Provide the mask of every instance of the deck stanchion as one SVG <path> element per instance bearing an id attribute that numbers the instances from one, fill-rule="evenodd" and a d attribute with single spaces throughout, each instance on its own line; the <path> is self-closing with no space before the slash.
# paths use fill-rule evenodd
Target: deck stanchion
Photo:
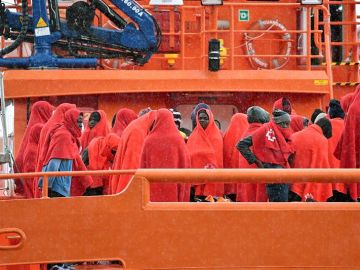
<path id="1" fill-rule="evenodd" d="M 42 196 L 44 198 L 48 198 L 48 176 L 46 175 L 44 175 L 43 180 Z"/>

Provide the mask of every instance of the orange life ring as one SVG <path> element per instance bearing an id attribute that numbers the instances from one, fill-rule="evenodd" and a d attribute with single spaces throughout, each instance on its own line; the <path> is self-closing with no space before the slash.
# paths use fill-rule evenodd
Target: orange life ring
<path id="1" fill-rule="evenodd" d="M 288 63 L 290 54 L 292 49 L 291 36 L 287 31 L 286 27 L 277 20 L 258 20 L 255 24 L 251 26 L 250 30 L 264 30 L 264 33 L 244 33 L 245 38 L 246 52 L 249 55 L 255 55 L 249 58 L 251 64 L 254 68 L 261 69 L 280 69 Z M 263 36 L 267 32 L 271 32 L 271 30 L 280 30 L 284 32 L 279 34 L 283 41 L 279 53 L 280 57 L 266 58 L 261 58 L 256 56 L 256 52 L 253 45 L 253 41 Z"/>

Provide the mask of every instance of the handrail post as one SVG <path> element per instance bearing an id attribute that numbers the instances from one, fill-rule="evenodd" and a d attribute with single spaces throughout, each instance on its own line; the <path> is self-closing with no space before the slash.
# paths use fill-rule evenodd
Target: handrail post
<path id="1" fill-rule="evenodd" d="M 310 15 L 312 8 L 308 7 L 307 10 L 306 14 L 307 26 L 307 38 L 306 59 L 306 68 L 307 70 L 311 70 L 311 13 Z"/>
<path id="2" fill-rule="evenodd" d="M 205 8 L 200 12 L 202 13 L 201 22 L 201 65 L 203 70 L 207 69 L 206 66 L 206 57 L 205 57 L 207 54 L 206 37 L 206 25 L 205 27 L 206 22 L 205 18 L 206 14 L 205 9 L 207 8 Z"/>
<path id="3" fill-rule="evenodd" d="M 322 5 L 318 7 L 323 11 L 324 21 L 324 34 L 325 50 L 326 68 L 326 72 L 328 76 L 329 90 L 329 95 L 331 100 L 334 96 L 333 89 L 333 80 L 332 67 L 331 63 L 332 63 L 331 43 L 331 39 L 330 18 L 330 13 L 328 8 L 323 5 Z"/>
<path id="4" fill-rule="evenodd" d="M 185 53 L 184 55 L 185 49 L 185 14 L 187 14 L 187 10 L 183 7 L 181 7 L 180 10 L 180 14 L 181 26 L 180 31 L 181 35 L 180 36 L 181 42 L 180 47 L 181 45 L 181 51 L 180 55 L 181 61 L 181 70 L 184 70 L 185 68 Z"/>
<path id="5" fill-rule="evenodd" d="M 230 24 L 231 33 L 230 31 L 230 43 L 231 49 L 230 47 L 231 63 L 231 68 L 229 69 L 233 70 L 236 68 L 234 68 L 235 58 L 235 31 L 234 33 L 235 27 L 235 22 L 234 15 L 235 17 L 234 8 L 232 5 L 230 8 L 231 12 L 230 10 L 231 15 Z"/>
<path id="6" fill-rule="evenodd" d="M 331 42 L 331 38 L 330 19 L 330 15 L 329 10 L 324 7 L 323 6 L 323 10 L 324 22 L 325 22 L 324 27 L 325 49 L 326 59 L 326 68 L 328 77 L 329 85 L 329 91 L 330 99 L 334 99 L 333 88 L 333 81 L 332 66 L 331 64 L 332 60 L 331 45 L 330 47 Z"/>
<path id="7" fill-rule="evenodd" d="M 320 34 L 316 31 L 319 30 L 319 12 L 317 8 L 314 8 L 314 41 L 315 45 L 319 50 L 319 55 L 323 55 L 322 43 L 321 38 L 321 34 Z"/>
<path id="8" fill-rule="evenodd" d="M 44 198 L 48 198 L 48 176 L 46 175 L 44 175 L 43 180 L 42 196 Z"/>

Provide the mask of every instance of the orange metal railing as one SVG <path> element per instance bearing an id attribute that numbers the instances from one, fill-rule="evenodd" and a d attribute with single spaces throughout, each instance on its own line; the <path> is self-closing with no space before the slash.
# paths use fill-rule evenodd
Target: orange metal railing
<path id="1" fill-rule="evenodd" d="M 318 58 L 323 59 L 327 63 L 328 56 L 331 54 L 327 47 L 327 37 L 330 32 L 326 29 L 328 25 L 326 23 L 329 13 L 325 6 L 318 6 L 314 7 L 302 6 L 298 3 L 293 3 L 265 2 L 261 3 L 247 2 L 236 3 L 232 2 L 225 2 L 223 6 L 205 7 L 197 5 L 190 5 L 185 2 L 185 5 L 180 7 L 169 7 L 163 8 L 171 13 L 180 12 L 180 31 L 175 31 L 173 19 L 169 21 L 171 31 L 163 31 L 163 36 L 179 37 L 181 46 L 179 57 L 180 64 L 173 67 L 167 67 L 170 69 L 197 69 L 206 70 L 208 54 L 207 49 L 207 41 L 211 38 L 223 38 L 227 40 L 224 45 L 228 51 L 228 56 L 225 57 L 225 63 L 222 68 L 226 70 L 253 69 L 247 64 L 237 64 L 240 61 L 248 60 L 255 57 L 267 59 L 283 57 L 290 58 L 292 61 L 296 59 L 306 59 L 305 70 L 311 70 L 311 59 Z M 311 29 L 311 23 L 307 23 L 307 30 L 289 29 L 285 31 L 279 30 L 264 30 L 241 29 L 244 25 L 239 26 L 236 20 L 240 8 L 245 8 L 251 11 L 257 12 L 263 8 L 273 7 L 279 10 L 293 14 L 300 7 L 306 8 L 309 21 L 312 8 L 316 11 L 321 10 L 324 12 L 325 27 L 324 32 L 325 38 L 325 54 L 312 55 L 310 43 L 308 43 L 307 49 L 304 55 L 298 53 L 296 47 L 296 40 L 298 35 L 306 33 L 308 42 L 313 34 L 319 37 L 323 31 L 318 29 Z M 268 33 L 277 34 L 290 34 L 294 37 L 291 39 L 292 45 L 292 52 L 286 55 L 278 54 L 263 54 L 259 53 L 254 56 L 242 52 L 246 42 L 242 37 L 246 33 L 259 33 L 259 35 Z M 198 38 L 200 49 L 200 53 L 195 55 L 187 51 L 187 41 L 192 38 Z M 187 24 L 191 23 L 188 19 L 195 14 L 198 19 L 197 23 L 201 24 L 197 31 L 187 29 Z M 216 22 L 226 15 L 229 22 L 229 26 L 227 30 L 218 29 Z M 109 20 L 103 15 L 99 13 L 98 25 L 102 26 Z M 166 59 L 164 55 L 160 54 L 153 57 L 154 60 L 149 64 L 159 61 L 164 62 Z M 162 8 L 144 5 L 144 7 L 154 13 L 162 10 Z M 304 68 L 293 64 L 292 67 L 284 67 L 284 69 L 300 69 Z M 271 14 L 264 14 L 260 19 L 267 19 L 271 18 Z M 317 40 L 320 50 L 324 45 L 318 39 Z M 68 4 L 60 6 L 61 11 L 70 5 Z M 296 16 L 293 16 L 292 21 L 296 21 Z M 255 23 L 257 18 L 255 18 L 250 21 Z M 20 8 L 17 6 L 8 6 L 9 8 L 14 7 Z M 243 44 L 236 44 L 240 40 Z M 194 60 L 198 60 L 196 66 Z M 19 48 L 19 55 L 22 50 Z M 276 41 L 273 37 L 271 40 Z"/>
<path id="2" fill-rule="evenodd" d="M 360 178 L 360 169 L 288 169 L 284 170 L 280 169 L 268 169 L 264 170 L 244 169 L 214 169 L 210 170 L 202 169 L 139 169 L 137 170 L 115 170 L 93 171 L 48 172 L 23 173 L 13 174 L 0 174 L 0 180 L 16 179 L 20 179 L 24 180 L 39 177 L 43 177 L 43 197 L 48 197 L 48 178 L 56 176 L 82 176 L 89 175 L 94 176 L 129 175 L 133 175 L 146 178 L 150 182 L 162 183 L 171 182 L 192 183 L 221 182 L 233 182 L 254 183 L 258 182 L 267 183 L 275 183 L 316 182 L 335 183 L 340 181 L 344 183 L 358 182 Z"/>
<path id="3" fill-rule="evenodd" d="M 341 47 L 343 49 L 337 52 L 341 53 L 340 58 L 342 60 L 334 60 L 337 61 L 335 65 L 341 64 L 341 62 L 351 63 L 355 63 L 359 62 L 359 47 L 360 43 L 358 37 L 357 28 L 360 24 L 358 20 L 359 17 L 356 13 L 359 2 L 353 1 L 331 1 L 327 0 L 323 2 L 329 11 L 333 7 L 341 8 L 342 11 L 341 16 L 342 17 L 341 21 L 329 21 L 325 18 L 319 22 L 319 10 L 315 9 L 314 12 L 314 29 L 317 30 L 328 24 L 330 28 L 335 27 L 341 27 L 342 39 L 341 41 L 333 41 L 337 36 L 332 37 L 329 43 L 331 48 Z M 343 72 L 344 76 L 341 78 L 348 78 L 352 77 L 351 81 L 340 82 L 332 83 L 335 85 L 349 84 L 354 85 L 359 81 L 359 76 L 358 67 L 351 70 L 351 76 L 346 76 L 346 72 Z M 314 35 L 314 41 L 317 47 L 320 51 L 324 48 L 326 41 L 323 41 L 321 35 L 317 31 Z M 340 59 L 338 55 L 336 59 Z M 349 75 L 349 70 L 347 70 L 347 71 Z"/>
<path id="4" fill-rule="evenodd" d="M 356 6 L 360 4 L 360 2 L 350 1 L 325 1 L 324 4 L 328 9 L 332 5 L 340 5 L 344 7 L 347 7 L 347 11 L 351 10 L 354 14 L 353 18 L 347 20 L 339 21 L 334 21 L 326 22 L 326 17 L 323 21 L 319 21 L 319 10 L 317 9 L 314 10 L 314 16 L 315 22 L 314 26 L 315 30 L 319 30 L 319 26 L 323 26 L 328 23 L 331 26 L 356 26 L 360 25 L 360 21 L 355 20 L 360 17 L 356 15 Z M 360 45 L 360 41 L 358 41 L 355 31 L 352 36 L 352 41 L 347 40 L 349 39 L 344 39 L 340 42 L 331 41 L 330 44 L 332 46 L 346 46 L 344 47 L 358 46 Z M 325 46 L 324 42 L 322 42 L 321 37 L 318 33 L 318 31 L 315 32 L 316 37 L 315 40 L 316 44 L 318 44 L 318 48 L 321 49 L 321 47 Z M 359 55 L 354 52 L 352 61 L 359 61 Z"/>
<path id="5" fill-rule="evenodd" d="M 238 48 L 245 46 L 246 41 L 242 40 L 243 44 L 238 45 L 235 41 L 236 37 L 244 35 L 246 33 L 257 33 L 261 35 L 268 33 L 286 34 L 287 33 L 293 35 L 306 34 L 310 43 L 312 33 L 320 35 L 323 31 L 318 29 L 314 30 L 311 29 L 311 23 L 308 23 L 306 30 L 291 29 L 287 30 L 271 30 L 265 29 L 261 30 L 245 29 L 240 29 L 235 26 L 235 20 L 239 8 L 247 8 L 250 10 L 260 9 L 266 7 L 276 7 L 277 9 L 287 11 L 297 9 L 302 6 L 298 3 L 251 3 L 253 2 L 231 3 L 225 2 L 223 7 L 211 7 L 211 15 L 215 17 L 211 21 L 217 20 L 221 11 L 225 9 L 229 9 L 230 26 L 228 30 L 219 30 L 215 23 L 207 23 L 205 8 L 197 6 L 184 6 L 180 8 L 182 14 L 182 18 L 187 17 L 186 13 L 197 11 L 201 18 L 201 28 L 199 32 L 188 32 L 184 31 L 185 27 L 184 20 L 182 20 L 182 26 L 180 31 L 176 33 L 164 33 L 170 35 L 180 35 L 181 38 L 182 50 L 180 54 L 181 64 L 181 69 L 186 69 L 189 61 L 201 57 L 201 69 L 207 69 L 207 41 L 209 38 L 228 37 L 228 41 L 225 45 L 229 53 L 227 60 L 230 64 L 221 68 L 226 70 L 251 69 L 248 65 L 241 66 L 234 64 L 241 59 L 250 59 L 255 57 L 262 58 L 286 57 L 292 59 L 299 59 L 306 58 L 305 70 L 311 70 L 311 59 L 318 58 L 323 59 L 326 63 L 331 62 L 331 58 L 328 62 L 328 59 L 331 54 L 329 47 L 325 47 L 325 55 L 319 54 L 313 56 L 310 49 L 312 44 L 308 43 L 306 54 L 302 55 L 298 54 L 295 48 L 289 55 L 275 54 L 261 54 L 251 55 L 239 52 Z M 199 57 L 189 56 L 184 53 L 186 44 L 186 38 L 193 35 L 200 35 L 200 41 L 201 53 Z M 331 16 L 325 6 L 318 6 L 313 9 L 321 9 L 324 13 L 325 17 Z M 328 39 L 330 31 L 325 28 L 324 33 L 326 41 Z M 308 21 L 310 18 L 310 11 L 314 7 L 305 7 L 308 11 Z M 265 18 L 271 17 L 271 15 L 265 14 Z M 297 66 L 293 69 L 301 69 L 301 67 Z M 293 38 L 291 43 L 296 43 Z M 159 59 L 163 56 L 157 56 Z"/>
<path id="6" fill-rule="evenodd" d="M 134 177 L 124 192 L 110 196 L 104 196 L 0 201 L 0 222 L 0 238 L 12 232 L 20 239 L 13 245 L 0 244 L 0 265 L 13 265 L 39 263 L 79 262 L 83 261 L 114 260 L 121 261 L 125 269 L 306 269 L 360 269 L 359 253 L 360 237 L 359 232 L 360 204 L 356 203 L 155 203 L 149 202 L 149 182 L 238 182 L 297 182 L 301 181 L 334 182 L 340 180 L 346 182 L 357 182 L 360 176 L 360 170 L 356 169 L 223 170 L 140 170 L 136 171 Z M 24 177 L 59 174 L 66 175 L 134 173 L 133 171 L 99 171 L 95 172 L 76 172 L 21 174 Z M 19 178 L 20 174 L 0 175 L 0 179 Z"/>

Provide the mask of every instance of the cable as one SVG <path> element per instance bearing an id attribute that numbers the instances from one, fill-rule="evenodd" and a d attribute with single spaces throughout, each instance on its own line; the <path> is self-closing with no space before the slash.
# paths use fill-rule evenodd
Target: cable
<path id="1" fill-rule="evenodd" d="M 247 41 L 244 43 L 236 47 L 233 48 L 235 49 L 245 46 L 247 42 L 248 43 L 250 41 L 255 40 L 261 37 L 267 33 L 265 32 L 269 32 L 274 25 L 275 27 L 275 24 L 272 24 L 269 28 L 264 31 L 264 33 L 261 33 L 257 36 L 251 38 L 250 36 L 249 41 Z M 246 32 L 244 35 L 246 39 L 248 35 L 247 34 Z"/>
<path id="2" fill-rule="evenodd" d="M 28 4 L 27 0 L 22 0 L 22 19 L 23 17 L 21 29 L 19 34 L 12 44 L 0 50 L 0 57 L 9 53 L 13 51 L 20 46 L 23 41 L 25 40 L 28 28 L 29 19 L 28 10 Z"/>

